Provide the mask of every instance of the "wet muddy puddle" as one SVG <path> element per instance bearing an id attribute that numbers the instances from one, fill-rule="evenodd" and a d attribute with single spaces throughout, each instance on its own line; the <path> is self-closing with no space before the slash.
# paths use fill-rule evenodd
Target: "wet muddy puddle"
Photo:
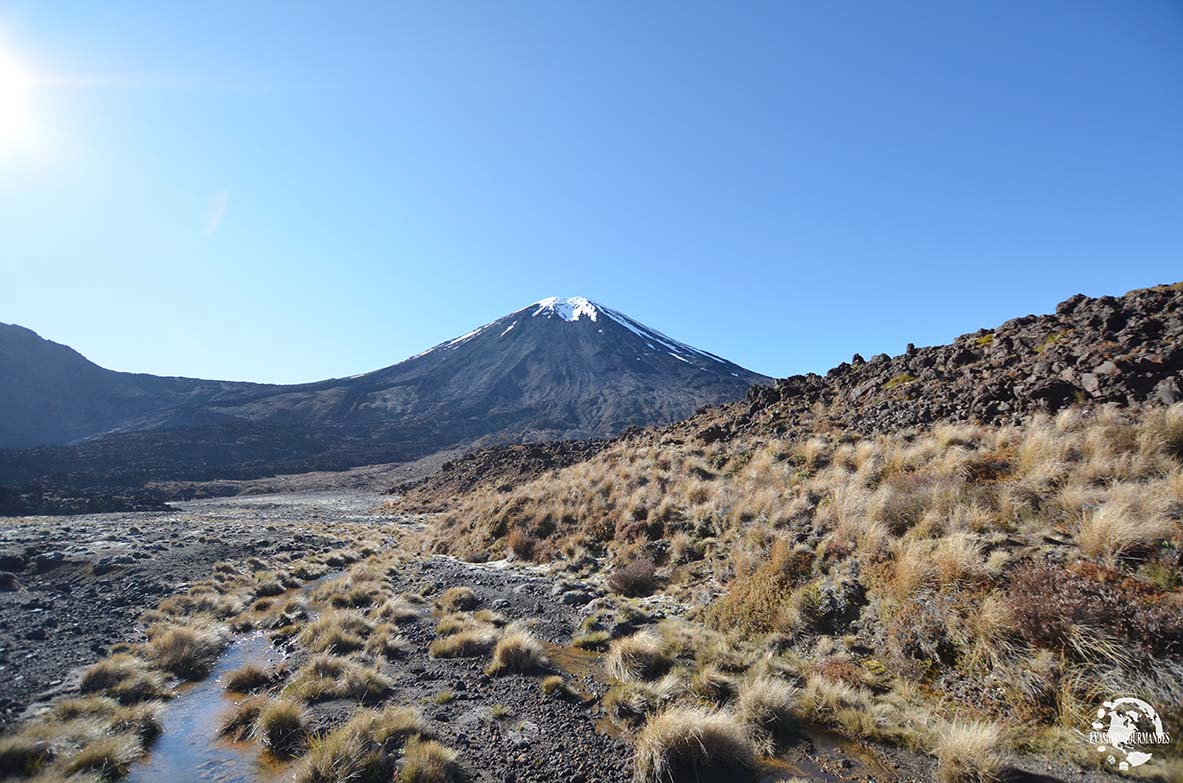
<path id="1" fill-rule="evenodd" d="M 226 674 L 248 663 L 264 666 L 277 662 L 283 657 L 264 633 L 253 633 L 235 642 L 223 654 L 207 678 L 182 688 L 176 697 L 166 704 L 162 717 L 163 732 L 151 748 L 149 755 L 132 765 L 127 780 L 133 783 L 160 783 L 164 781 L 207 781 L 211 783 L 257 783 L 283 780 L 285 768 L 263 753 L 256 744 L 232 742 L 218 737 L 219 724 L 237 699 L 223 690 L 222 680 Z"/>

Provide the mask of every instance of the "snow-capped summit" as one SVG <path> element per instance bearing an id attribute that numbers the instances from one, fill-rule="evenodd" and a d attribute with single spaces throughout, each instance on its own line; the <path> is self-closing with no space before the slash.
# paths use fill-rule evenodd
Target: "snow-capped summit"
<path id="1" fill-rule="evenodd" d="M 575 296 L 573 297 L 549 297 L 534 303 L 532 316 L 544 315 L 548 317 L 557 316 L 565 321 L 576 321 L 585 316 L 596 322 L 599 312 L 596 304 L 583 297 Z"/>

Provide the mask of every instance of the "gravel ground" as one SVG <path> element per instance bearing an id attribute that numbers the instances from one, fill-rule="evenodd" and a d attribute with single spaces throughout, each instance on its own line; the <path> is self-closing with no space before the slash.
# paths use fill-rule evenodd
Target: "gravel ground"
<path id="1" fill-rule="evenodd" d="M 0 518 L 0 682 L 0 730 L 20 715 L 30 703 L 76 687 L 81 669 L 97 660 L 113 643 L 141 639 L 136 616 L 192 582 L 209 576 L 213 563 L 308 549 L 329 549 L 341 543 L 332 532 L 333 523 L 379 522 L 388 525 L 391 519 L 366 513 L 384 500 L 375 494 L 348 492 L 319 492 L 300 495 L 219 499 L 177 503 L 175 512 L 112 513 L 66 517 Z"/>
<path id="2" fill-rule="evenodd" d="M 209 574 L 214 562 L 336 548 L 347 543 L 345 525 L 371 525 L 388 529 L 417 521 L 373 513 L 386 498 L 372 491 L 324 490 L 280 495 L 241 496 L 177 503 L 175 512 L 114 513 L 61 518 L 0 519 L 0 715 L 0 731 L 35 702 L 76 689 L 80 672 L 115 642 L 142 639 L 136 617 L 168 595 Z M 609 687 L 600 656 L 572 649 L 567 644 L 591 602 L 609 601 L 595 585 L 557 581 L 540 569 L 471 564 L 441 557 L 406 561 L 390 578 L 396 591 L 418 592 L 431 599 L 453 584 L 473 587 L 483 606 L 530 624 L 533 634 L 546 643 L 552 669 L 588 698 L 585 703 L 543 696 L 539 684 L 544 672 L 490 677 L 483 672 L 488 657 L 437 660 L 427 654 L 435 622 L 426 618 L 403 629 L 411 648 L 407 656 L 383 664 L 396 686 L 392 701 L 420 706 L 439 739 L 457 750 L 467 779 L 484 783 L 621 782 L 631 779 L 631 744 L 604 719 L 597 700 Z M 921 755 L 848 741 L 827 732 L 807 731 L 780 758 L 764 780 L 875 781 L 881 783 L 931 780 L 933 760 Z M 1039 762 L 1022 765 L 1031 771 L 1008 770 L 1007 781 L 1100 780 L 1098 775 Z M 329 725 L 341 721 L 357 706 L 352 702 L 331 702 L 314 706 L 314 722 Z M 289 664 L 298 665 L 304 653 L 289 648 Z M 218 770 L 210 768 L 202 779 L 220 780 Z M 446 702 L 438 696 L 445 691 L 454 695 Z"/>
<path id="3" fill-rule="evenodd" d="M 566 646 L 580 619 L 577 607 L 564 604 L 552 578 L 520 571 L 468 564 L 442 558 L 408 563 L 393 579 L 396 590 L 420 592 L 430 598 L 452 585 L 468 585 L 479 596 L 481 606 L 495 609 L 508 619 L 529 621 L 533 635 L 548 645 L 548 655 L 554 661 L 548 671 L 491 677 L 483 673 L 489 656 L 466 659 L 432 659 L 426 652 L 433 635 L 434 621 L 419 621 L 403 631 L 413 647 L 408 657 L 387 664 L 387 671 L 396 681 L 396 700 L 421 705 L 435 732 L 458 751 L 469 778 L 502 783 L 545 781 L 625 781 L 631 779 L 631 745 L 597 728 L 598 710 L 594 703 L 582 704 L 544 696 L 539 685 L 545 673 L 562 673 L 570 685 L 589 697 L 601 696 L 607 688 L 599 657 Z M 452 701 L 438 706 L 433 701 L 442 691 L 454 694 Z M 504 718 L 497 719 L 491 714 L 495 705 L 510 710 Z"/>

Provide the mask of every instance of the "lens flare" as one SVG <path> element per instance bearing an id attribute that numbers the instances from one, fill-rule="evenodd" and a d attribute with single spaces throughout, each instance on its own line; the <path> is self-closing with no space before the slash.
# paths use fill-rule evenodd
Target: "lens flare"
<path id="1" fill-rule="evenodd" d="M 31 134 L 31 123 L 28 108 L 27 95 L 29 80 L 12 57 L 0 49 L 0 149 L 27 141 Z"/>

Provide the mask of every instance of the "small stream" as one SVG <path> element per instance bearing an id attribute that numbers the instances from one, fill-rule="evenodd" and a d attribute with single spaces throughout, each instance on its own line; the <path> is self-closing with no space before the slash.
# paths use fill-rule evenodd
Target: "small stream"
<path id="1" fill-rule="evenodd" d="M 226 693 L 221 682 L 225 675 L 247 664 L 253 664 L 265 668 L 283 660 L 284 655 L 273 646 L 266 632 L 256 631 L 239 637 L 222 652 L 210 673 L 204 680 L 182 686 L 175 698 L 165 704 L 162 719 L 162 732 L 144 757 L 133 763 L 126 779 L 129 783 L 161 783 L 165 781 L 212 783 L 277 783 L 289 777 L 290 765 L 267 754 L 255 742 L 236 742 L 218 735 L 223 716 L 243 695 Z M 284 597 L 309 593 L 324 582 L 342 576 L 342 571 L 332 571 L 284 594 Z"/>
<path id="2" fill-rule="evenodd" d="M 238 743 L 217 737 L 221 718 L 236 700 L 223 690 L 222 679 L 226 674 L 248 663 L 265 666 L 281 659 L 283 655 L 273 647 L 265 633 L 256 632 L 239 639 L 226 649 L 206 679 L 183 687 L 175 698 L 166 704 L 162 717 L 163 731 L 146 756 L 131 766 L 127 780 L 131 783 L 162 783 L 166 781 L 201 781 L 205 783 L 254 783 L 280 781 L 286 769 L 263 753 L 256 743 Z"/>

